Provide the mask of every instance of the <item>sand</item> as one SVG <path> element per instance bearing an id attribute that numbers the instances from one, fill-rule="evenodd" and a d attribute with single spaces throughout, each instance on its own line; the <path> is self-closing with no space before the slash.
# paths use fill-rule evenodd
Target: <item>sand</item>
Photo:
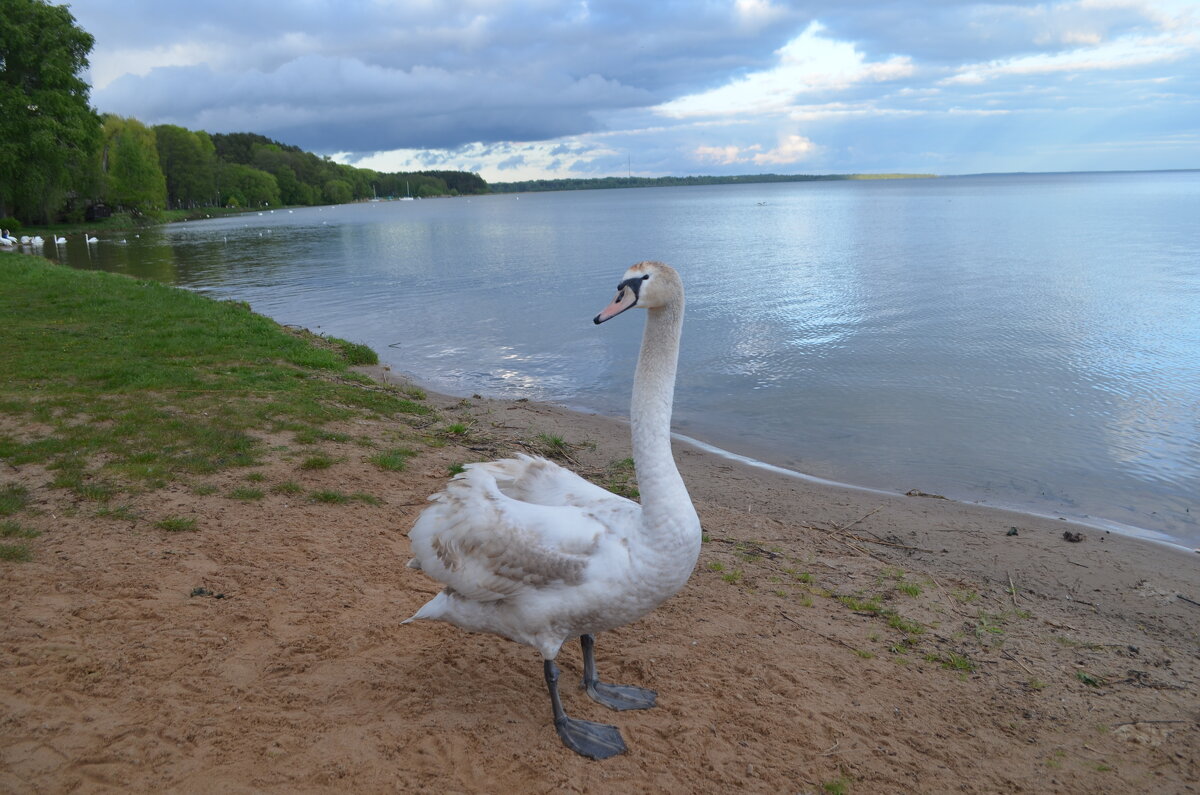
<path id="1" fill-rule="evenodd" d="M 894 496 L 816 484 L 748 467 L 680 444 L 676 454 L 708 535 L 689 586 L 646 619 L 598 638 L 598 663 L 605 679 L 655 688 L 657 709 L 615 714 L 575 688 L 581 666 L 576 643 L 559 655 L 568 713 L 620 726 L 630 751 L 600 763 L 566 751 L 553 732 L 538 654 L 511 642 L 432 623 L 400 625 L 438 586 L 407 567 L 407 528 L 453 464 L 537 447 L 537 434 L 557 434 L 571 444 L 570 465 L 598 475 L 629 454 L 628 428 L 616 421 L 538 404 L 431 396 L 446 418 L 470 424 L 466 438 L 423 451 L 401 472 L 385 472 L 365 460 L 372 450 L 356 442 L 322 444 L 339 461 L 327 470 L 301 470 L 303 451 L 283 435 L 260 472 L 266 497 L 246 502 L 226 496 L 248 473 L 235 470 L 132 499 L 129 518 L 96 517 L 96 507 L 48 487 L 50 476 L 36 466 L 4 467 L 0 481 L 29 487 L 37 511 L 20 522 L 39 531 L 30 563 L 0 563 L 0 792 L 852 792 L 1194 792 L 1200 789 L 1200 555 L 1097 530 L 925 496 Z M 336 506 L 269 492 L 285 481 L 379 498 Z M 401 421 L 359 421 L 340 430 L 387 445 L 413 434 Z M 152 523 L 172 514 L 198 518 L 193 532 L 166 532 Z"/>

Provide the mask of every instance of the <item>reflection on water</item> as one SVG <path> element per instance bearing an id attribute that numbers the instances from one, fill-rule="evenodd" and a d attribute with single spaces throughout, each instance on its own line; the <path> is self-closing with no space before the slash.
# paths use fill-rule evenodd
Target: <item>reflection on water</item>
<path id="1" fill-rule="evenodd" d="M 820 477 L 901 491 L 912 488 L 1046 513 L 1122 523 L 1200 545 L 1195 498 L 1200 490 L 1200 256 L 1193 230 L 1200 213 L 1200 173 L 1161 173 L 963 178 L 932 180 L 754 185 L 495 196 L 275 211 L 175 225 L 88 245 L 77 235 L 56 253 L 74 265 L 152 278 L 243 300 L 273 318 L 368 343 L 391 365 L 445 391 L 543 399 L 607 413 L 625 413 L 641 328 L 627 319 L 596 329 L 589 320 L 608 299 L 625 267 L 644 258 L 662 259 L 679 267 L 687 279 L 689 308 L 677 399 L 677 427 L 685 434 Z"/>

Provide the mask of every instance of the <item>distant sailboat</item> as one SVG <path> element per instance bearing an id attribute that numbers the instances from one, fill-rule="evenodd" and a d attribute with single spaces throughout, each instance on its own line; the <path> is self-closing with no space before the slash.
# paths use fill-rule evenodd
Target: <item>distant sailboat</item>
<path id="1" fill-rule="evenodd" d="M 414 199 L 411 195 L 411 193 L 408 180 L 406 183 L 406 195 L 400 198 L 400 201 L 413 201 Z"/>

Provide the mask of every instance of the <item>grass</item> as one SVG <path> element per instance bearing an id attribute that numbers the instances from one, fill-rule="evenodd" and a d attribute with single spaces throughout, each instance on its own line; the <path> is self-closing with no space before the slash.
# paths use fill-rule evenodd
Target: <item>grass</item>
<path id="1" fill-rule="evenodd" d="M 840 776 L 839 778 L 823 782 L 821 786 L 822 791 L 828 795 L 849 795 L 850 780 L 844 776 Z"/>
<path id="2" fill-rule="evenodd" d="M 99 518 L 106 518 L 133 522 L 137 522 L 140 517 L 132 508 L 126 505 L 121 505 L 116 507 L 112 507 L 105 505 L 98 509 L 95 515 Z"/>
<path id="3" fill-rule="evenodd" d="M 261 499 L 265 496 L 265 492 L 261 489 L 253 487 L 238 487 L 231 490 L 228 495 L 232 499 L 244 501 L 252 501 Z"/>
<path id="4" fill-rule="evenodd" d="M 181 532 L 194 530 L 196 525 L 196 519 L 189 517 L 169 517 L 156 522 L 155 526 L 163 530 L 171 532 Z"/>
<path id="5" fill-rule="evenodd" d="M 23 509 L 29 501 L 28 490 L 18 484 L 4 484 L 0 489 L 0 516 L 10 516 Z"/>
<path id="6" fill-rule="evenodd" d="M 635 500 L 641 496 L 637 484 L 634 461 L 631 457 L 612 461 L 606 469 L 606 477 L 605 482 L 601 484 L 613 493 Z"/>
<path id="7" fill-rule="evenodd" d="M 32 558 L 32 554 L 27 544 L 20 544 L 0 543 L 0 561 L 13 562 L 29 562 Z"/>
<path id="8" fill-rule="evenodd" d="M 410 458 L 417 454 L 414 450 L 402 448 L 390 449 L 368 457 L 368 461 L 384 471 L 397 472 L 405 469 Z"/>
<path id="9" fill-rule="evenodd" d="M 855 612 L 867 613 L 873 615 L 878 615 L 882 610 L 882 606 L 878 597 L 874 597 L 866 598 L 854 596 L 839 596 L 838 599 L 841 603 Z"/>
<path id="10" fill-rule="evenodd" d="M 179 289 L 116 275 L 58 267 L 35 257 L 0 252 L 0 341 L 0 412 L 15 417 L 34 433 L 18 438 L 0 433 L 0 459 L 12 466 L 39 464 L 54 472 L 54 486 L 102 503 L 121 492 L 136 493 L 259 462 L 265 448 L 255 432 L 296 428 L 320 429 L 325 423 L 365 416 L 428 415 L 431 409 L 396 390 L 360 387 L 361 377 L 347 369 L 365 354 L 337 340 L 315 341 L 252 312 L 245 303 L 216 301 Z M 8 491 L 0 494 L 0 507 L 18 498 Z"/>
<path id="11" fill-rule="evenodd" d="M 346 504 L 351 502 L 351 497 L 337 490 L 317 490 L 309 493 L 309 499 L 315 502 L 326 504 Z"/>
<path id="12" fill-rule="evenodd" d="M 571 447 L 564 438 L 555 434 L 539 433 L 534 437 L 533 442 L 539 453 L 548 458 L 565 460 L 570 458 Z"/>
<path id="13" fill-rule="evenodd" d="M 299 466 L 303 470 L 323 470 L 332 467 L 337 460 L 324 453 L 318 453 L 309 456 L 304 459 Z"/>

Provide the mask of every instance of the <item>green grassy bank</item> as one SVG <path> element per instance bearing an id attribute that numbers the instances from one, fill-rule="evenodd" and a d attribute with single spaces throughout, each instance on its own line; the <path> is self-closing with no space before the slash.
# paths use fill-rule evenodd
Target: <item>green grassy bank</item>
<path id="1" fill-rule="evenodd" d="M 140 493 L 197 475 L 256 465 L 264 451 L 263 433 L 291 432 L 301 437 L 319 436 L 324 424 L 360 416 L 429 415 L 419 392 L 380 387 L 349 367 L 376 361 L 375 354 L 363 345 L 288 330 L 237 302 L 211 300 L 184 290 L 112 274 L 71 270 L 32 256 L 0 252 L 0 460 L 11 466 L 40 465 L 53 475 L 52 485 L 103 505 L 124 493 Z M 0 519 L 7 539 L 22 532 L 12 517 L 23 508 L 24 491 L 0 475 Z"/>

